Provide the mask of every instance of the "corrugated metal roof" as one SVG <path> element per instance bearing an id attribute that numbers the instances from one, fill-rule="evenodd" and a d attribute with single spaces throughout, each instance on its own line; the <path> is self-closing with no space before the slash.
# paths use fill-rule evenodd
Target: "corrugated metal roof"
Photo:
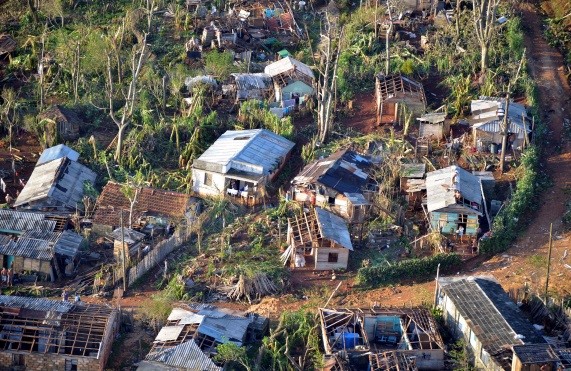
<path id="1" fill-rule="evenodd" d="M 432 112 L 426 114 L 421 117 L 417 118 L 418 121 L 420 121 L 432 124 L 439 123 L 441 123 L 445 121 L 446 115 L 445 113 Z"/>
<path id="2" fill-rule="evenodd" d="M 51 261 L 54 256 L 54 251 L 50 243 L 44 240 L 25 238 L 20 238 L 16 241 L 11 241 L 7 244 L 0 246 L 0 254 L 3 255 L 17 256 L 27 258 L 47 261 Z"/>
<path id="3" fill-rule="evenodd" d="M 35 298 L 15 296 L 0 295 L 0 306 L 15 308 L 22 308 L 39 311 L 48 311 L 62 313 L 67 313 L 74 307 L 74 303 L 68 302 L 58 301 L 41 298 Z"/>
<path id="4" fill-rule="evenodd" d="M 300 174 L 295 177 L 291 183 L 295 185 L 306 186 L 310 184 L 318 183 L 342 193 L 360 193 L 367 182 L 368 174 L 365 172 L 371 164 L 370 159 L 362 156 L 353 151 L 341 150 L 324 159 L 317 160 L 307 165 Z"/>
<path id="5" fill-rule="evenodd" d="M 481 343 L 483 348 L 492 356 L 500 356 L 506 350 L 505 346 L 520 344 L 545 343 L 544 339 L 540 336 L 515 303 L 509 297 L 498 283 L 488 277 L 446 277 L 439 279 L 438 283 L 444 293 L 448 296 Z M 516 338 L 517 334 L 524 335 L 524 339 Z"/>
<path id="6" fill-rule="evenodd" d="M 426 181 L 427 193 L 427 208 L 428 212 L 436 211 L 447 207 L 456 205 L 455 190 L 459 191 L 464 199 L 474 202 L 481 206 L 482 198 L 480 183 L 478 178 L 465 170 L 457 166 L 450 166 L 450 167 L 427 173 Z M 457 177 L 455 185 L 453 183 L 453 177 Z M 474 210 L 474 213 L 479 213 L 479 210 Z"/>
<path id="7" fill-rule="evenodd" d="M 322 237 L 333 241 L 349 250 L 353 250 L 349 231 L 346 222 L 340 217 L 330 212 L 319 207 L 315 207 L 315 212 Z"/>
<path id="8" fill-rule="evenodd" d="M 231 130 L 227 131 L 221 136 L 197 159 L 193 163 L 193 168 L 211 171 L 221 173 L 227 173 L 230 169 L 241 170 L 245 167 L 248 167 L 262 175 L 268 175 L 279 166 L 280 163 L 287 155 L 296 144 L 266 129 L 254 129 L 252 130 Z"/>
<path id="9" fill-rule="evenodd" d="M 36 166 L 58 159 L 65 157 L 73 161 L 78 161 L 79 157 L 79 153 L 67 146 L 63 144 L 58 144 L 58 145 L 45 149 L 42 153 L 36 164 Z"/>
<path id="10" fill-rule="evenodd" d="M 220 371 L 223 369 L 215 365 L 209 357 L 203 353 L 193 339 L 181 344 L 161 351 L 154 354 L 148 354 L 145 361 L 159 362 L 169 366 L 180 368 L 187 370 L 200 371 Z"/>
<path id="11" fill-rule="evenodd" d="M 129 228 L 123 228 L 124 231 L 122 235 L 121 228 L 118 228 L 108 235 L 117 241 L 121 241 L 123 237 L 125 242 L 130 245 L 143 240 L 145 238 L 145 234 L 134 230 Z"/>
<path id="12" fill-rule="evenodd" d="M 287 57 L 279 60 L 270 64 L 265 67 L 264 72 L 272 77 L 276 76 L 282 73 L 294 70 L 298 71 L 311 78 L 314 79 L 315 77 L 313 72 L 309 66 L 291 57 Z"/>
<path id="13" fill-rule="evenodd" d="M 266 89 L 272 87 L 273 85 L 271 78 L 268 74 L 262 73 L 232 73 L 231 76 L 233 76 L 238 90 Z"/>
<path id="14" fill-rule="evenodd" d="M 245 340 L 247 331 L 250 321 L 250 319 L 243 317 L 237 317 L 226 314 L 220 318 L 216 318 L 206 315 L 202 322 L 199 326 L 197 330 L 199 333 L 213 337 L 218 343 L 224 343 L 229 341 L 241 346 Z"/>
<path id="15" fill-rule="evenodd" d="M 472 100 L 471 105 L 472 114 L 469 120 L 470 124 L 479 129 L 489 132 L 500 132 L 499 119 L 497 112 L 499 108 L 505 109 L 505 98 L 485 97 L 481 97 L 477 100 Z M 524 105 L 510 101 L 508 112 L 508 117 L 512 124 L 509 128 L 513 128 L 512 132 L 517 132 L 513 130 L 518 130 L 522 132 L 525 128 L 529 131 L 531 120 Z M 482 125 L 493 122 L 496 123 L 483 129 Z"/>
<path id="16" fill-rule="evenodd" d="M 75 210 L 76 208 L 83 209 L 83 205 L 82 201 L 84 182 L 94 183 L 96 178 L 96 173 L 83 165 L 64 157 L 40 165 L 35 167 L 26 185 L 21 192 L 14 205 L 17 207 L 36 202 L 41 202 L 42 206 L 65 207 Z"/>
<path id="17" fill-rule="evenodd" d="M 213 86 L 217 86 L 217 82 L 213 76 L 209 75 L 204 75 L 202 76 L 188 77 L 185 79 L 185 83 L 186 87 L 190 90 L 196 85 L 200 84 L 204 84 Z"/>
<path id="18" fill-rule="evenodd" d="M 474 124 L 472 127 L 476 129 L 491 133 L 501 133 L 503 125 L 503 122 L 495 120 L 493 121 L 485 122 Z M 522 124 L 511 120 L 508 123 L 508 132 L 520 134 L 524 135 L 526 130 L 528 134 L 532 131 L 528 128 L 524 128 Z"/>
<path id="19" fill-rule="evenodd" d="M 45 215 L 40 213 L 24 212 L 6 209 L 0 209 L 0 230 L 19 231 L 39 230 L 48 231 L 54 231 L 56 224 L 56 222 L 52 220 L 46 220 Z"/>
<path id="20" fill-rule="evenodd" d="M 60 233 L 47 230 L 27 230 L 19 236 L 19 238 L 23 238 L 38 239 L 45 240 L 51 243 L 53 243 L 57 242 L 58 238 L 60 237 Z"/>
<path id="21" fill-rule="evenodd" d="M 84 237 L 71 230 L 65 230 L 60 234 L 58 239 L 54 246 L 54 252 L 57 254 L 67 256 L 72 258 L 76 256 L 85 239 Z"/>

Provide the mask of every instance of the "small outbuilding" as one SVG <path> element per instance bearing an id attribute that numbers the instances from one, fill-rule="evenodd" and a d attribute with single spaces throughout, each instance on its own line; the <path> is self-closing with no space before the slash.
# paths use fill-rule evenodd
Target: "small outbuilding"
<path id="1" fill-rule="evenodd" d="M 65 146 L 61 147 L 57 146 L 45 150 L 24 187 L 14 203 L 15 208 L 43 211 L 63 211 L 72 213 L 84 209 L 83 200 L 85 182 L 94 186 L 97 174 L 78 162 L 76 152 Z"/>
<path id="2" fill-rule="evenodd" d="M 286 57 L 272 63 L 265 67 L 264 72 L 270 76 L 274 83 L 276 102 L 285 101 L 297 99 L 296 105 L 300 103 L 300 99 L 314 94 L 314 87 L 315 77 L 313 72 L 309 66 L 287 55 Z"/>
<path id="3" fill-rule="evenodd" d="M 12 52 L 16 49 L 17 43 L 10 35 L 6 34 L 0 34 L 0 57 L 1 57 L 6 54 L 10 54 Z"/>
<path id="4" fill-rule="evenodd" d="M 73 110 L 64 107 L 60 105 L 54 105 L 38 115 L 38 120 L 40 121 L 45 120 L 48 126 L 52 125 L 52 130 L 47 131 L 55 133 L 55 138 L 48 138 L 55 141 L 59 140 L 68 141 L 72 141 L 78 139 L 80 134 L 80 129 L 83 124 L 82 120 L 79 117 Z"/>
<path id="5" fill-rule="evenodd" d="M 264 73 L 233 73 L 231 75 L 232 83 L 223 85 L 222 90 L 224 95 L 229 97 L 233 103 L 238 104 L 243 101 L 250 100 L 270 101 L 274 96 L 274 90 L 272 80 L 270 76 Z"/>
<path id="6" fill-rule="evenodd" d="M 407 116 L 412 113 L 412 119 L 414 120 L 424 114 L 426 107 L 426 99 L 424 89 L 422 84 L 400 74 L 387 75 L 381 74 L 376 75 L 375 95 L 377 110 L 377 124 L 393 123 L 400 122 L 406 118 L 401 116 L 403 111 L 407 110 Z"/>
<path id="7" fill-rule="evenodd" d="M 468 121 L 472 127 L 474 144 L 479 150 L 484 151 L 491 147 L 491 144 L 498 144 L 502 143 L 503 136 L 504 118 L 506 105 L 505 98 L 494 98 L 480 97 L 480 99 L 471 101 L 471 116 Z M 507 130 L 508 136 L 508 145 L 517 148 L 522 148 L 530 140 L 532 119 L 530 118 L 524 105 L 514 102 L 510 102 L 508 109 L 507 118 L 508 126 Z"/>
<path id="8" fill-rule="evenodd" d="M 443 140 L 448 134 L 450 130 L 450 125 L 446 118 L 446 114 L 444 113 L 432 112 L 434 113 L 428 113 L 416 119 L 419 123 L 419 137 L 422 137 L 438 141 Z"/>
<path id="9" fill-rule="evenodd" d="M 353 250 L 349 231 L 346 222 L 340 217 L 322 208 L 316 207 L 300 215 L 288 219 L 288 229 L 287 242 L 289 246 L 282 256 L 282 262 L 296 268 L 308 266 L 316 270 L 324 270 L 347 269 L 349 251 Z"/>
<path id="10" fill-rule="evenodd" d="M 114 230 L 110 235 L 114 242 L 114 255 L 117 262 L 123 262 L 123 255 L 124 253 L 127 267 L 133 259 L 137 260 L 137 256 L 140 256 L 143 252 L 143 242 L 146 236 L 145 234 L 132 229 L 123 227 L 123 229 L 119 228 Z"/>

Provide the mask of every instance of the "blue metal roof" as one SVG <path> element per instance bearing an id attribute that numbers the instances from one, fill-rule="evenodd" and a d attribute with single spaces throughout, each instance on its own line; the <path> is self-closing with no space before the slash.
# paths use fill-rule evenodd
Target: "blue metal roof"
<path id="1" fill-rule="evenodd" d="M 37 166 L 44 163 L 57 159 L 64 157 L 66 157 L 73 161 L 77 161 L 79 158 L 79 153 L 64 144 L 60 144 L 55 146 L 45 149 L 42 153 L 36 165 Z"/>

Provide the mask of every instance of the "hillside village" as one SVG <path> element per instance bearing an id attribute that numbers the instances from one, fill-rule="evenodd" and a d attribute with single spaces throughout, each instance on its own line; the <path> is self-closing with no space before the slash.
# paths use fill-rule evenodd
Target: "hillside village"
<path id="1" fill-rule="evenodd" d="M 571 369 L 570 242 L 571 234 L 571 3 L 560 0 L 470 0 L 266 1 L 148 0 L 0 1 L 0 370 L 317 370 L 328 371 L 503 370 L 522 371 Z"/>

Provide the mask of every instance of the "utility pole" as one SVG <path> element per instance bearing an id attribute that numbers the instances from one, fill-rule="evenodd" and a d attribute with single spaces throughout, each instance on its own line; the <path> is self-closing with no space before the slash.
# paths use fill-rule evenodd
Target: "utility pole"
<path id="1" fill-rule="evenodd" d="M 437 305 L 438 286 L 439 276 L 440 266 L 440 262 L 437 267 L 437 270 L 435 282 L 435 287 L 434 300 L 433 309 L 436 309 Z"/>
<path id="2" fill-rule="evenodd" d="M 126 259 L 124 235 L 123 215 L 123 211 L 121 208 L 120 215 L 121 234 L 122 252 L 122 258 L 123 280 L 123 293 L 125 293 L 127 289 L 127 284 L 126 279 L 127 281 L 126 272 Z"/>
<path id="3" fill-rule="evenodd" d="M 506 100 L 503 120 L 502 127 L 502 143 L 500 159 L 500 171 L 503 175 L 504 170 L 505 156 L 507 148 L 507 144 L 508 128 L 509 123 L 508 116 L 510 100 L 510 95 L 509 90 L 506 94 L 505 100 Z"/>
<path id="4" fill-rule="evenodd" d="M 549 281 L 550 269 L 551 262 L 552 244 L 552 223 L 550 224 L 549 239 L 549 248 L 548 253 L 547 268 L 547 272 L 545 288 L 545 303 L 547 306 L 548 294 Z"/>

